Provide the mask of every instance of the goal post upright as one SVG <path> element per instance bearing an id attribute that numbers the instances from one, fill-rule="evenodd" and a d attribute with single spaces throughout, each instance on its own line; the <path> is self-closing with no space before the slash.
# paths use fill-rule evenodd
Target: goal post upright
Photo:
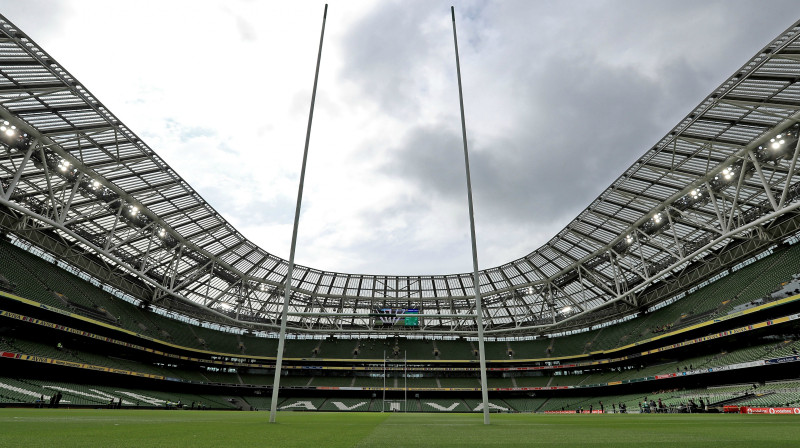
<path id="1" fill-rule="evenodd" d="M 284 288 L 284 300 L 282 309 L 274 379 L 272 392 L 269 422 L 275 424 L 282 366 L 288 315 L 288 309 L 291 296 L 291 284 L 294 265 L 297 238 L 303 191 L 312 123 L 321 57 L 328 5 L 325 4 L 317 58 L 313 88 L 303 155 L 300 176 L 293 227 L 288 266 Z"/>
<path id="2" fill-rule="evenodd" d="M 461 76 L 454 7 L 451 5 L 451 11 L 455 51 L 458 85 L 462 134 L 465 164 L 471 238 L 473 265 L 473 277 L 476 313 L 476 322 L 478 337 L 482 401 L 483 405 L 484 424 L 490 424 L 486 369 L 486 361 L 484 345 L 484 335 L 482 309 L 482 299 L 480 291 L 479 274 L 473 201 L 465 120 Z"/>

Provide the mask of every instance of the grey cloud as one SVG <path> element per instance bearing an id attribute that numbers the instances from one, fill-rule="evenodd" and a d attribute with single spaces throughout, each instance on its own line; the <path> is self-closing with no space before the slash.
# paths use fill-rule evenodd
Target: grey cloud
<path id="1" fill-rule="evenodd" d="M 430 35 L 434 33 L 425 15 L 420 16 L 419 11 L 429 11 L 433 9 L 432 2 L 417 1 L 385 3 L 351 28 L 344 39 L 343 70 L 338 74 L 340 80 L 358 85 L 366 98 L 372 98 L 383 105 L 388 115 L 411 116 L 418 111 L 420 99 L 430 87 L 423 71 L 413 68 L 423 64 L 434 65 L 446 63 L 430 56 L 437 53 L 437 40 Z M 437 7 L 441 12 L 446 9 Z"/>
<path id="2" fill-rule="evenodd" d="M 532 83 L 522 92 L 519 101 L 521 105 L 514 133 L 498 139 L 474 138 L 471 142 L 471 165 L 477 213 L 493 219 L 531 224 L 563 221 L 573 217 L 595 197 L 651 144 L 659 128 L 657 118 L 648 118 L 659 101 L 658 88 L 633 72 L 595 67 L 595 76 L 585 78 L 583 70 L 554 71 Z M 460 131 L 440 122 L 435 126 L 416 128 L 410 131 L 385 165 L 384 172 L 414 182 L 425 195 L 439 195 L 460 204 L 465 198 L 464 164 Z M 639 123 L 631 125 L 630 116 L 636 116 Z"/>
<path id="3" fill-rule="evenodd" d="M 463 154 L 459 151 L 462 145 L 460 135 L 456 132 L 441 128 L 425 127 L 412 130 L 404 140 L 400 147 L 390 153 L 394 156 L 386 161 L 383 169 L 384 173 L 413 181 L 419 185 L 426 194 L 438 194 L 447 197 L 454 196 L 464 184 Z"/>
<path id="4" fill-rule="evenodd" d="M 51 34 L 55 35 L 59 34 L 70 7 L 62 2 L 57 2 L 45 0 L 28 0 L 24 1 L 14 0 L 0 0 L 0 12 L 23 30 L 36 29 L 36 34 L 31 36 L 35 41 L 45 40 L 47 34 Z"/>
<path id="5" fill-rule="evenodd" d="M 257 39 L 257 34 L 254 26 L 246 19 L 239 15 L 235 16 L 236 23 L 236 27 L 242 40 L 253 42 Z"/>
<path id="6" fill-rule="evenodd" d="M 777 4 L 766 13 L 761 5 L 745 2 L 679 3 L 588 3 L 569 8 L 563 4 L 521 2 L 481 5 L 480 14 L 468 14 L 458 28 L 462 51 L 476 213 L 486 246 L 502 247 L 499 221 L 526 229 L 564 226 L 729 75 L 789 24 Z M 398 108 L 408 115 L 425 107 L 426 81 L 414 80 L 424 72 L 446 77 L 454 70 L 451 52 L 445 55 L 434 40 L 448 36 L 421 29 L 419 23 L 430 23 L 431 10 L 393 6 L 378 9 L 352 30 L 348 50 L 354 66 L 341 76 L 362 86 L 363 95 L 372 95 L 386 114 L 400 116 Z M 457 109 L 440 121 L 409 129 L 395 145 L 382 169 L 385 174 L 406 180 L 419 192 L 416 200 L 423 203 L 434 198 L 466 208 L 463 158 Z M 510 133 L 498 138 L 479 120 L 470 120 L 470 116 L 490 116 L 495 112 L 511 119 Z M 636 65 L 637 57 L 655 66 L 656 75 Z M 409 35 L 407 39 L 388 42 L 387 34 Z M 618 64 L 613 52 L 628 58 L 626 64 Z M 710 45 L 698 51 L 697 45 Z"/>

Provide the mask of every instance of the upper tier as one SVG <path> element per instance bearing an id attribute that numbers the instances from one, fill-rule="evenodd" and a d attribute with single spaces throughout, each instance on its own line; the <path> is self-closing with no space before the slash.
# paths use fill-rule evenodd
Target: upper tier
<path id="1" fill-rule="evenodd" d="M 564 359 L 592 352 L 613 350 L 713 319 L 762 298 L 773 300 L 797 294 L 800 282 L 791 279 L 800 269 L 800 243 L 791 246 L 778 248 L 770 255 L 762 257 L 669 305 L 644 316 L 599 329 L 566 336 L 522 341 L 487 341 L 485 345 L 488 360 Z M 151 338 L 191 349 L 247 356 L 274 357 L 277 350 L 277 339 L 230 333 L 181 322 L 141 308 L 115 297 L 101 288 L 31 253 L 6 242 L 0 242 L 0 274 L 15 286 L 14 294 L 20 297 L 74 313 Z M 382 359 L 384 355 L 391 356 L 397 350 L 399 358 L 423 360 L 474 360 L 477 344 L 467 340 L 415 339 L 391 336 L 387 338 L 352 339 L 340 338 L 310 339 L 290 339 L 286 345 L 285 356 L 294 358 Z M 0 305 L 13 299 L 0 295 Z"/>

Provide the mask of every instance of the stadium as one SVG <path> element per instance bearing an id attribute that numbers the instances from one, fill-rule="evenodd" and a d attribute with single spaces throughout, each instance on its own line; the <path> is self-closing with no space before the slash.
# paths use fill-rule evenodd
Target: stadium
<path id="1" fill-rule="evenodd" d="M 297 206 L 291 260 L 273 254 L 238 231 L 150 146 L 21 28 L 0 15 L 0 399 L 0 446 L 209 446 L 235 443 L 272 446 L 526 446 L 545 443 L 566 446 L 626 446 L 651 441 L 689 446 L 795 446 L 800 435 L 795 419 L 800 407 L 800 199 L 800 21 L 782 31 L 696 105 L 664 137 L 651 136 L 652 143 L 592 202 L 540 247 L 512 261 L 479 270 L 475 253 L 475 272 L 416 275 L 379 275 L 330 271 L 293 263 L 300 200 Z"/>

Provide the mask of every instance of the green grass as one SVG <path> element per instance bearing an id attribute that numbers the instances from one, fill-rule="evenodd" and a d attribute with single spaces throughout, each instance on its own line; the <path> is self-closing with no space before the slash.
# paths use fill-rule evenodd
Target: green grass
<path id="1" fill-rule="evenodd" d="M 714 447 L 749 446 L 797 446 L 800 441 L 800 416 L 782 415 L 564 415 L 493 414 L 491 426 L 483 426 L 481 414 L 311 413 L 307 412 L 279 413 L 276 424 L 268 424 L 268 412 L 172 411 L 160 410 L 72 410 L 0 409 L 0 447 L 217 447 L 221 446 L 306 447 L 409 447 L 422 446 L 455 447 L 494 446 L 500 447 L 539 446 L 641 447 L 646 446 Z"/>

